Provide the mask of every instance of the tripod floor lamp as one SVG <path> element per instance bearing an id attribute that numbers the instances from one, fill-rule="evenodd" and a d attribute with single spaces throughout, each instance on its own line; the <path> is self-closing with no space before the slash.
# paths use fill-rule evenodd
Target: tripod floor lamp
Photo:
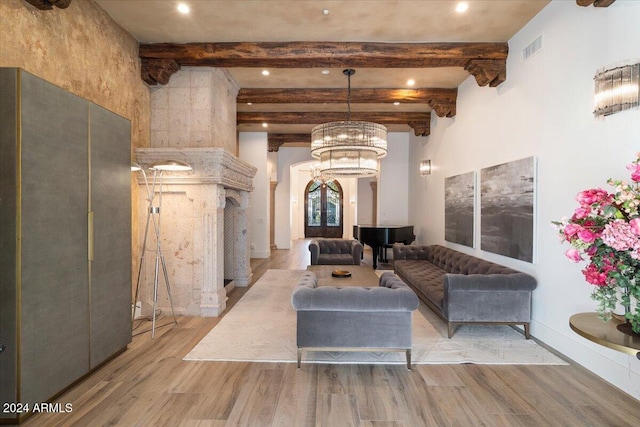
<path id="1" fill-rule="evenodd" d="M 142 271 L 145 255 L 147 251 L 147 240 L 149 233 L 149 225 L 152 224 L 155 235 L 155 253 L 153 299 L 153 310 L 152 319 L 151 338 L 154 338 L 156 326 L 156 316 L 160 274 L 161 268 L 170 304 L 173 322 L 160 326 L 176 325 L 177 321 L 174 311 L 171 289 L 164 256 L 162 251 L 161 242 L 161 222 L 162 192 L 162 176 L 164 171 L 187 171 L 192 169 L 190 165 L 176 160 L 168 160 L 166 161 L 156 162 L 149 166 L 149 170 L 154 172 L 151 185 L 149 183 L 147 175 L 144 169 L 138 163 L 132 163 L 132 171 L 139 171 L 142 173 L 145 185 L 147 200 L 147 213 L 145 229 L 135 293 L 132 310 L 132 321 L 135 320 L 135 312 L 139 291 Z M 157 198 L 157 205 L 153 204 Z M 156 186 L 160 189 L 156 192 Z"/>

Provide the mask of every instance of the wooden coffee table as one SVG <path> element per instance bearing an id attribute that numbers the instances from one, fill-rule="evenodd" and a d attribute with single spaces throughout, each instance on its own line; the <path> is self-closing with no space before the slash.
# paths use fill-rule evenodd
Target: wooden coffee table
<path id="1" fill-rule="evenodd" d="M 318 286 L 335 286 L 339 287 L 352 286 L 377 287 L 379 283 L 379 278 L 376 274 L 374 269 L 370 266 L 360 265 L 309 265 L 306 270 L 313 272 L 318 276 Z M 335 270 L 350 271 L 351 277 L 334 277 L 330 274 Z"/>

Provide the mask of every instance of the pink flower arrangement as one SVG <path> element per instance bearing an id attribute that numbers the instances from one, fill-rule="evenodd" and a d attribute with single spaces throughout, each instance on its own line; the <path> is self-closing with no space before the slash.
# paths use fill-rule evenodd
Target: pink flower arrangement
<path id="1" fill-rule="evenodd" d="M 635 334 L 640 332 L 640 259 L 640 153 L 638 153 L 634 162 L 626 167 L 631 173 L 631 183 L 609 179 L 608 184 L 614 188 L 612 194 L 600 188 L 585 190 L 577 194 L 576 199 L 579 205 L 570 218 L 552 222 L 557 228 L 562 242 L 568 242 L 571 246 L 565 253 L 566 258 L 576 263 L 586 261 L 587 265 L 582 271 L 587 282 L 595 286 L 591 297 L 598 302 L 598 313 L 603 320 L 608 320 L 618 302 L 625 308 L 625 316 Z"/>

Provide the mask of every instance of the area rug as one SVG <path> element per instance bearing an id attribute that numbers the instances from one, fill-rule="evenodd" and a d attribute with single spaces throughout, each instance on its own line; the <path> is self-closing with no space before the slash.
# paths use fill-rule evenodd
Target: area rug
<path id="1" fill-rule="evenodd" d="M 268 270 L 205 337 L 185 356 L 184 360 L 201 361 L 297 362 L 296 336 L 296 313 L 291 304 L 291 292 L 302 274 L 303 270 Z M 477 325 L 460 325 L 451 339 L 446 338 L 446 325 L 421 302 L 420 307 L 413 315 L 413 331 L 412 364 L 458 364 L 463 363 L 486 364 L 538 364 L 565 365 L 564 361 L 533 341 L 525 339 L 522 334 L 507 326 Z M 406 364 L 404 352 L 340 352 L 304 351 L 302 363 L 396 364 Z"/>

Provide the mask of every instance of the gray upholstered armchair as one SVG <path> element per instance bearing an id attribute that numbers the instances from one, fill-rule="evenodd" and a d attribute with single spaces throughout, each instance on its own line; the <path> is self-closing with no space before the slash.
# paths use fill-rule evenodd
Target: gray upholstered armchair
<path id="1" fill-rule="evenodd" d="M 297 362 L 300 369 L 303 350 L 327 351 L 358 350 L 366 349 L 376 351 L 401 351 L 406 353 L 407 369 L 411 370 L 412 324 L 412 312 L 418 308 L 418 297 L 406 284 L 391 272 L 383 273 L 379 281 L 379 287 L 346 286 L 342 288 L 329 286 L 318 286 L 317 276 L 312 272 L 305 272 L 292 292 L 292 305 L 297 313 L 297 341 L 298 353 Z"/>
<path id="2" fill-rule="evenodd" d="M 363 249 L 362 245 L 358 240 L 336 239 L 319 239 L 313 240 L 309 243 L 309 250 L 311 254 L 311 265 L 360 265 Z"/>

